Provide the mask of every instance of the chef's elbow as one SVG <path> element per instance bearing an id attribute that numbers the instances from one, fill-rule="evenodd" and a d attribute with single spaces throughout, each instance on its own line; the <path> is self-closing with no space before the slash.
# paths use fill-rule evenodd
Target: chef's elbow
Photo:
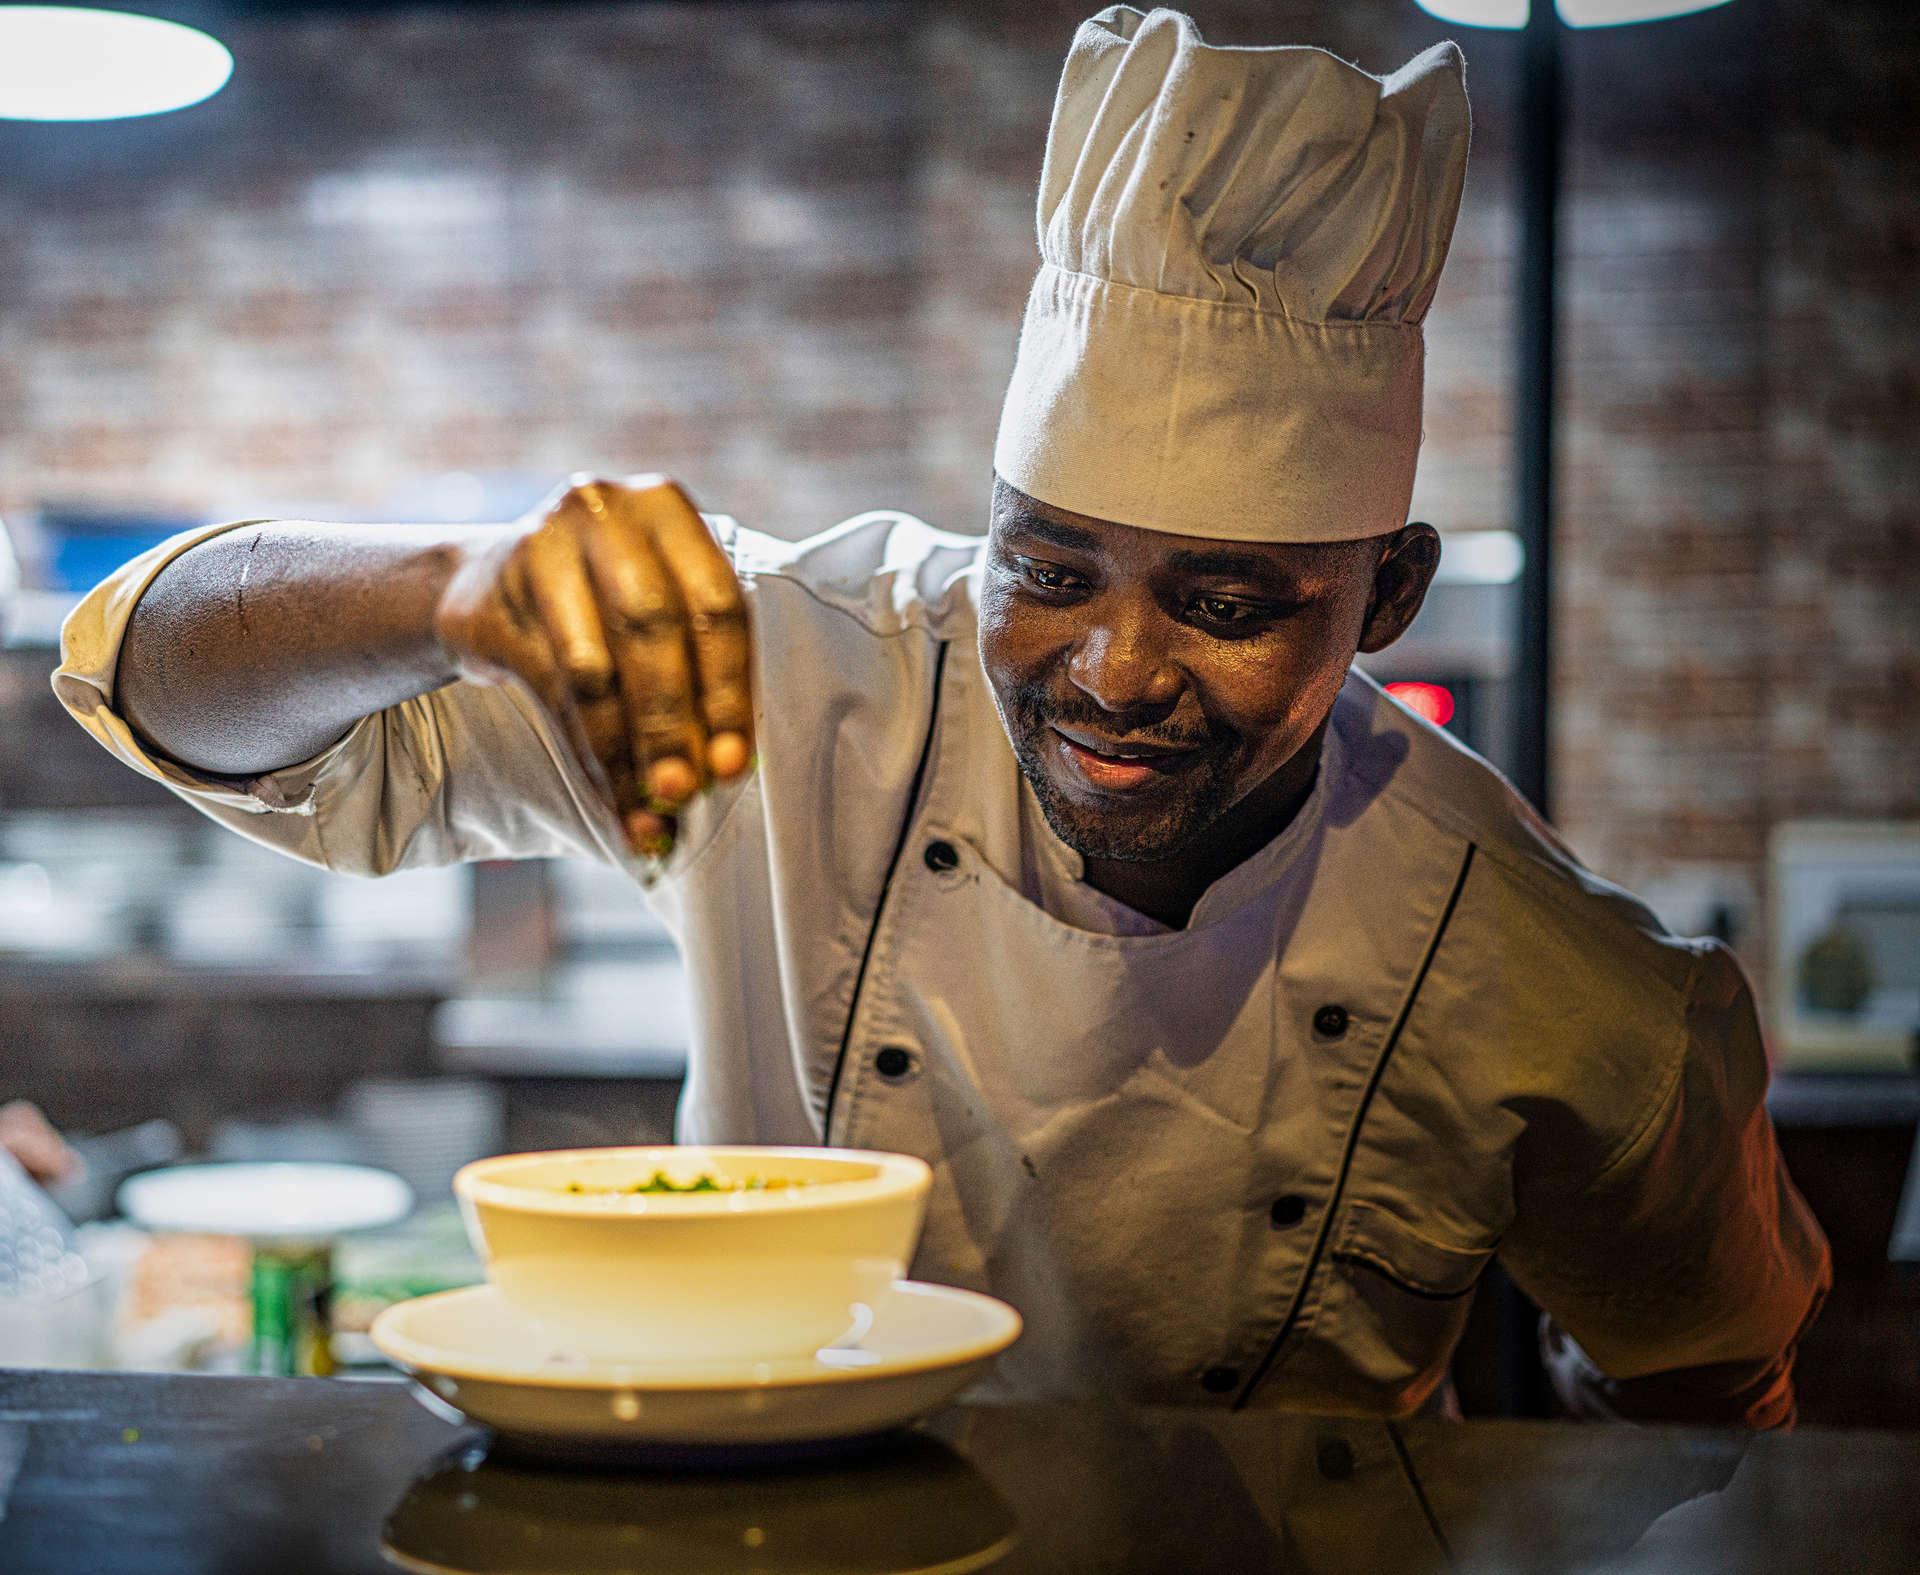
<path id="1" fill-rule="evenodd" d="M 1665 1370 L 1622 1379 L 1607 1375 L 1565 1330 L 1543 1313 L 1540 1324 L 1541 1356 L 1549 1381 L 1564 1413 L 1571 1419 L 1671 1423 L 1770 1430 L 1791 1429 L 1797 1416 L 1793 1376 L 1797 1342 L 1770 1360 L 1723 1362 Z"/>

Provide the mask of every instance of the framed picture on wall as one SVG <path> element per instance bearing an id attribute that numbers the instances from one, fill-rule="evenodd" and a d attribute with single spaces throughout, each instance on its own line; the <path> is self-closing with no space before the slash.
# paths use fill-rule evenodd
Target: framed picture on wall
<path id="1" fill-rule="evenodd" d="M 1784 1070 L 1914 1072 L 1920 1036 L 1920 822 L 1854 822 L 1810 821 L 1776 825 L 1770 843 L 1771 1003 L 1776 1053 Z"/>

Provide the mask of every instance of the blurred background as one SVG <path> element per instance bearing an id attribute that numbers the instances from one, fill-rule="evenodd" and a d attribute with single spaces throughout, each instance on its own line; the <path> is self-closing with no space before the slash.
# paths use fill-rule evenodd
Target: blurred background
<path id="1" fill-rule="evenodd" d="M 18 570 L 0 658 L 0 1099 L 30 1099 L 93 1156 L 93 1192 L 64 1196 L 74 1214 L 111 1212 L 111 1175 L 168 1157 L 366 1159 L 399 1171 L 434 1206 L 459 1160 L 490 1149 L 665 1139 L 685 1051 L 685 1011 L 673 946 L 617 872 L 567 863 L 483 866 L 362 884 L 258 852 L 115 764 L 60 712 L 47 687 L 60 617 L 102 573 L 174 530 L 214 518 L 510 519 L 576 469 L 671 471 L 708 510 L 793 538 L 882 505 L 964 532 L 984 528 L 993 433 L 1034 257 L 1033 198 L 1060 59 L 1091 3 L 399 4 L 211 0 L 139 8 L 204 27 L 233 53 L 231 81 L 175 113 L 82 124 L 0 119 L 0 511 Z M 1766 996 L 1782 1141 L 1840 1256 L 1841 1281 L 1802 1358 L 1807 1420 L 1920 1423 L 1920 1289 L 1891 1255 L 1915 1121 L 1920 956 L 1920 14 L 1909 0 L 1744 0 L 1649 26 L 1563 30 L 1555 483 L 1549 660 L 1521 659 L 1522 538 L 1514 476 L 1522 202 L 1521 34 L 1443 22 L 1407 0 L 1190 0 L 1209 42 L 1319 44 L 1380 74 L 1445 36 L 1465 47 L 1477 128 L 1463 216 L 1428 327 L 1427 432 L 1414 508 L 1448 543 L 1439 586 L 1410 638 L 1370 664 L 1495 762 L 1514 769 L 1516 687 L 1542 687 L 1554 820 L 1594 870 L 1643 894 L 1674 929 L 1726 938 Z M 244 1260 L 213 1247 L 174 1274 L 229 1320 Z M 1461 1374 L 1470 1407 L 1511 1403 L 1492 1371 Z M 408 1258 L 461 1274 L 456 1228 Z"/>

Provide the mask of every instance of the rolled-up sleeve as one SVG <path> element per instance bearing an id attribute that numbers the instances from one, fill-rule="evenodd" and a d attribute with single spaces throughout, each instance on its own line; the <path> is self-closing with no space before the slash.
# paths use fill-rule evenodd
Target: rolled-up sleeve
<path id="1" fill-rule="evenodd" d="M 618 826 L 548 729 L 532 700 L 516 687 L 457 682 L 366 717 L 314 758 L 252 779 L 198 773 L 148 749 L 115 706 L 115 669 L 127 625 L 144 590 L 175 557 L 238 523 L 185 532 L 132 561 L 89 593 L 66 620 L 54 689 L 67 710 L 110 753 L 235 831 L 292 856 L 337 871 L 368 875 L 480 859 L 573 855 L 625 863 Z"/>
<path id="2" fill-rule="evenodd" d="M 1697 945 L 1674 1055 L 1650 1083 L 1644 1114 L 1595 1173 L 1554 1165 L 1550 1154 L 1516 1177 L 1516 1218 L 1501 1254 L 1518 1281 L 1612 1384 L 1623 1414 L 1661 1410 L 1661 1375 L 1673 1376 L 1665 1391 L 1693 1393 L 1704 1408 L 1717 1397 L 1740 1404 L 1758 1426 L 1790 1418 L 1792 1350 L 1832 1282 L 1830 1257 L 1823 1233 L 1786 1173 L 1764 1103 L 1767 1066 L 1752 994 L 1731 954 L 1715 942 Z"/>

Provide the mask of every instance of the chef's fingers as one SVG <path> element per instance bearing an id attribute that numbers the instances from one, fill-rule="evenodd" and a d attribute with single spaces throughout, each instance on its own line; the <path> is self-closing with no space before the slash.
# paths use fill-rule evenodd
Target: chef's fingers
<path id="1" fill-rule="evenodd" d="M 677 831 L 677 819 L 670 815 L 660 814 L 648 809 L 636 809 L 623 816 L 622 824 L 630 846 L 637 853 L 663 858 L 672 851 Z"/>
<path id="2" fill-rule="evenodd" d="M 576 696 L 585 703 L 604 698 L 614 687 L 615 669 L 600 616 L 595 591 L 578 537 L 593 526 L 592 511 L 583 489 L 575 488 L 566 493 L 542 526 L 524 538 L 516 559 L 532 604 Z"/>
<path id="3" fill-rule="evenodd" d="M 577 487 L 564 495 L 541 526 L 525 538 L 502 578 L 502 592 L 532 611 L 556 657 L 594 755 L 612 783 L 633 773 L 625 716 L 615 684 L 615 668 L 579 537 L 595 526 L 591 507 Z"/>
<path id="4" fill-rule="evenodd" d="M 751 637 L 745 601 L 735 570 L 685 492 L 673 483 L 659 480 L 647 487 L 635 482 L 634 498 L 679 589 L 699 683 L 701 717 L 708 735 L 707 764 L 716 777 L 733 777 L 745 769 L 752 755 L 753 716 L 750 675 Z"/>
<path id="5" fill-rule="evenodd" d="M 435 613 L 435 631 L 465 677 L 474 682 L 518 687 L 545 717 L 562 751 L 572 757 L 592 791 L 625 823 L 640 807 L 623 714 L 615 695 L 582 709 L 550 640 L 529 581 L 521 535 L 473 553 L 452 578 Z"/>
<path id="6" fill-rule="evenodd" d="M 455 632 L 469 656 L 463 665 L 471 675 L 490 682 L 517 682 L 526 689 L 549 718 L 591 786 L 621 815 L 637 803 L 628 768 L 623 788 L 619 758 L 609 761 L 595 748 L 565 669 L 537 612 L 522 560 L 517 554 L 500 570 L 495 594 L 480 603 Z"/>
<path id="7" fill-rule="evenodd" d="M 594 489 L 594 523 L 582 532 L 583 553 L 600 599 L 601 615 L 617 672 L 637 776 L 653 812 L 668 816 L 699 789 L 705 762 L 705 736 L 698 717 L 695 674 L 689 654 L 686 615 L 677 586 L 660 556 L 634 495 L 616 484 Z"/>

